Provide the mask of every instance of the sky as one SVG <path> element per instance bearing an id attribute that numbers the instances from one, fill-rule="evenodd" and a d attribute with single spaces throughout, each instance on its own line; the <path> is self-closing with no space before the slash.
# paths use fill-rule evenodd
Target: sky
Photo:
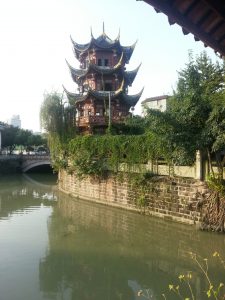
<path id="1" fill-rule="evenodd" d="M 133 85 L 129 90 L 129 94 L 138 93 L 144 85 L 144 91 L 135 109 L 138 115 L 141 111 L 141 101 L 149 97 L 171 94 L 176 85 L 178 71 L 185 67 L 188 60 L 188 51 L 192 50 L 194 55 L 199 55 L 204 49 L 213 60 L 219 60 L 211 48 L 204 48 L 203 42 L 195 42 L 192 34 L 184 36 L 181 28 L 177 25 L 170 26 L 167 17 L 162 13 L 157 14 L 153 8 L 142 1 L 130 0 L 9 0 L 0 2 L 0 121 L 6 122 L 13 115 L 20 115 L 22 123 L 22 128 L 40 132 L 39 112 L 44 93 L 54 91 L 63 92 L 62 84 L 71 92 L 77 92 L 77 86 L 72 80 L 65 58 L 73 67 L 78 67 L 78 63 L 73 54 L 70 36 L 78 43 L 88 43 L 90 39 L 90 28 L 92 27 L 93 34 L 96 38 L 101 34 L 104 22 L 106 34 L 112 39 L 116 38 L 120 29 L 120 41 L 123 46 L 131 46 L 137 39 L 138 41 L 127 69 L 132 70 L 142 63 Z"/>

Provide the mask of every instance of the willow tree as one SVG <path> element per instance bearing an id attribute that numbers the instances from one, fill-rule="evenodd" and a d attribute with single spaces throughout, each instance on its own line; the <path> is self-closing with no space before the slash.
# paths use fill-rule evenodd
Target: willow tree
<path id="1" fill-rule="evenodd" d="M 41 127 L 47 131 L 51 135 L 59 136 L 60 140 L 66 139 L 70 136 L 74 136 L 75 132 L 75 111 L 74 107 L 67 105 L 67 103 L 63 101 L 63 95 L 56 92 L 48 93 L 44 94 L 44 99 L 40 111 L 40 117 Z"/>
<path id="2" fill-rule="evenodd" d="M 44 94 L 44 99 L 40 111 L 40 119 L 41 127 L 47 132 L 48 136 L 48 145 L 50 150 L 51 156 L 53 161 L 57 161 L 59 157 L 66 158 L 67 154 L 66 152 L 67 146 L 68 141 L 75 136 L 76 131 L 75 122 L 75 108 L 69 105 L 65 102 L 63 102 L 63 95 L 56 92 L 51 93 Z"/>

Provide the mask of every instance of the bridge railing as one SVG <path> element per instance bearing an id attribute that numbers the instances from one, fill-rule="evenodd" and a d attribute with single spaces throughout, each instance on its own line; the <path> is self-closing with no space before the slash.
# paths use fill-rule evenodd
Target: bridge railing
<path id="1" fill-rule="evenodd" d="M 31 154 L 33 155 L 21 155 L 21 158 L 24 160 L 43 160 L 50 159 L 50 155 L 42 154 L 33 154 L 35 155 Z"/>
<path id="2" fill-rule="evenodd" d="M 0 155 L 0 160 L 10 160 L 8 159 L 14 160 L 18 159 L 27 160 L 43 160 L 50 159 L 50 155 L 46 154 L 4 154 Z"/>
<path id="3" fill-rule="evenodd" d="M 7 155 L 3 154 L 1 155 L 0 156 L 0 160 L 9 160 L 10 159 L 15 160 L 20 158 L 20 156 L 18 155 L 13 155 L 15 154 L 11 155 Z"/>

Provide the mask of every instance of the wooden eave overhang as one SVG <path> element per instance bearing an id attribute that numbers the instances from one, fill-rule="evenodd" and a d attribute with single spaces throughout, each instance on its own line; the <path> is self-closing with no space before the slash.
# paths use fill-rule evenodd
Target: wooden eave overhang
<path id="1" fill-rule="evenodd" d="M 96 39 L 92 36 L 90 42 L 85 44 L 79 44 L 74 41 L 71 36 L 71 40 L 73 45 L 74 53 L 77 59 L 79 60 L 80 56 L 81 56 L 85 53 L 89 53 L 87 52 L 94 49 L 97 50 L 108 50 L 112 49 L 112 50 L 116 49 L 119 53 L 124 54 L 125 62 L 126 63 L 128 63 L 131 57 L 137 42 L 137 40 L 133 45 L 129 46 L 122 46 L 120 43 L 119 38 L 112 40 L 105 34 L 104 33 Z"/>
<path id="2" fill-rule="evenodd" d="M 69 92 L 65 87 L 63 87 L 69 101 L 70 105 L 73 105 L 84 101 L 90 97 L 91 96 L 99 100 L 104 100 L 109 98 L 109 91 L 98 91 L 90 89 L 84 94 L 78 94 Z M 119 98 L 120 100 L 125 102 L 125 103 L 131 107 L 136 105 L 136 104 L 140 98 L 143 92 L 144 88 L 137 94 L 133 95 L 127 95 L 124 91 L 124 82 L 123 82 L 118 90 L 114 91 L 110 91 L 110 95 L 111 99 Z"/>
<path id="3" fill-rule="evenodd" d="M 90 64 L 88 68 L 86 69 L 79 69 L 73 68 L 66 60 L 68 67 L 69 67 L 72 79 L 77 83 L 79 83 L 79 80 L 83 78 L 89 74 L 94 72 L 98 74 L 105 75 L 110 75 L 115 74 L 120 75 L 123 77 L 125 81 L 125 85 L 127 85 L 131 86 L 134 80 L 141 65 L 141 63 L 135 70 L 129 71 L 124 71 L 124 68 L 121 61 L 113 67 L 108 67 L 98 66 L 94 64 Z"/>
<path id="4" fill-rule="evenodd" d="M 125 102 L 129 107 L 134 107 L 137 103 L 141 96 L 143 92 L 144 88 L 142 88 L 142 90 L 138 93 L 134 95 L 127 95 L 127 94 L 123 92 L 121 95 L 121 100 Z"/>
<path id="5" fill-rule="evenodd" d="M 209 46 L 217 53 L 223 58 L 225 55 L 225 0 L 136 0 L 139 1 L 143 1 L 155 8 L 156 12 L 162 12 L 168 16 L 168 20 L 170 25 L 177 23 L 177 24 L 181 26 L 184 34 L 192 33 L 194 35 L 194 39 L 197 41 L 201 40 L 205 46 Z"/>

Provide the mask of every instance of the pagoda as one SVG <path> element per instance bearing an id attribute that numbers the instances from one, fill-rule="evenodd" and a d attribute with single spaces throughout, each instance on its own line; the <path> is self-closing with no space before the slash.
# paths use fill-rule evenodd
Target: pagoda
<path id="1" fill-rule="evenodd" d="M 135 42 L 132 46 L 122 46 L 120 43 L 120 33 L 114 41 L 106 35 L 103 23 L 103 32 L 98 38 L 94 38 L 91 30 L 91 42 L 84 44 L 78 44 L 71 38 L 72 43 L 75 56 L 79 61 L 80 65 L 79 69 L 74 68 L 67 62 L 73 80 L 78 86 L 78 93 L 70 92 L 64 88 L 70 105 L 76 106 L 76 126 L 81 134 L 104 133 L 107 127 L 113 124 L 124 123 L 126 117 L 130 115 L 130 110 L 132 110 L 138 101 L 142 93 L 143 89 L 137 95 L 128 95 L 128 86 L 131 86 L 139 69 L 140 65 L 134 71 L 126 71 L 125 65 L 128 64 L 136 44 Z"/>

